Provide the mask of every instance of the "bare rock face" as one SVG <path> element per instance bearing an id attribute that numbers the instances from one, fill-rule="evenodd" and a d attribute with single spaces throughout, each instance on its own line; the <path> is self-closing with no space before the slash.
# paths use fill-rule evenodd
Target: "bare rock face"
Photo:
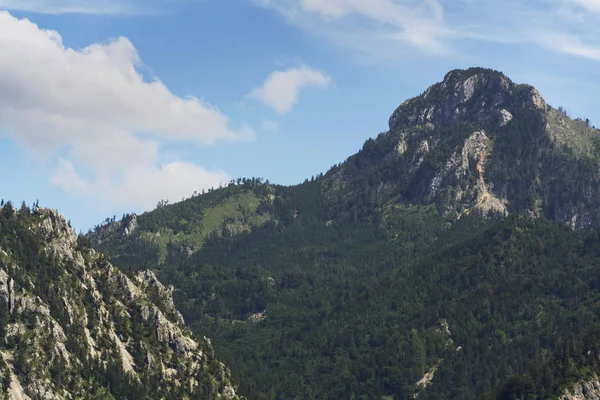
<path id="1" fill-rule="evenodd" d="M 137 216 L 136 214 L 132 214 L 130 218 L 128 219 L 123 220 L 123 235 L 125 236 L 129 236 L 133 233 L 137 226 Z"/>
<path id="2" fill-rule="evenodd" d="M 12 249 L 0 249 L 0 306 L 7 308 L 2 312 L 11 312 L 15 321 L 3 327 L 5 347 L 0 346 L 0 382 L 11 382 L 9 387 L 0 386 L 0 394 L 7 392 L 12 399 L 62 399 L 85 398 L 105 387 L 116 389 L 114 383 L 103 382 L 107 375 L 120 376 L 122 386 L 134 388 L 144 381 L 156 386 L 147 398 L 173 398 L 182 392 L 185 399 L 201 390 L 205 399 L 238 399 L 227 368 L 215 358 L 210 342 L 204 338 L 195 338 L 187 329 L 181 315 L 174 306 L 171 288 L 165 287 L 151 271 L 142 272 L 132 279 L 113 266 L 100 254 L 79 244 L 75 233 L 56 210 L 39 208 L 29 215 L 14 216 L 21 224 L 14 235 L 29 235 L 28 240 L 34 243 L 24 260 L 11 257 Z M 112 392 L 113 398 L 119 398 L 123 393 Z"/>
<path id="3" fill-rule="evenodd" d="M 514 83 L 500 72 L 482 68 L 450 71 L 441 82 L 430 86 L 423 94 L 405 101 L 394 111 L 389 120 L 389 130 L 366 142 L 361 151 L 349 159 L 341 168 L 332 170 L 325 178 L 324 194 L 333 201 L 342 201 L 346 209 L 352 208 L 352 204 L 364 201 L 366 189 L 370 203 L 382 208 L 399 201 L 406 204 L 434 204 L 448 216 L 460 217 L 470 213 L 505 215 L 509 213 L 524 213 L 535 217 L 542 216 L 569 224 L 574 230 L 600 225 L 600 217 L 596 211 L 600 205 L 600 174 L 597 168 L 599 131 L 590 126 L 589 121 L 571 120 L 564 111 L 554 109 L 547 104 L 537 89 L 530 85 Z M 365 176 L 380 177 L 381 181 L 365 184 Z M 580 182 L 565 188 L 564 182 Z M 360 192 L 362 199 L 350 199 Z"/>
<path id="4" fill-rule="evenodd" d="M 502 109 L 499 111 L 500 117 L 500 126 L 503 127 L 507 125 L 513 118 L 513 115 L 508 111 L 504 109 Z"/>
<path id="5" fill-rule="evenodd" d="M 431 87 L 421 96 L 405 101 L 394 113 L 390 119 L 389 126 L 391 131 L 403 129 L 412 126 L 421 126 L 429 123 L 435 126 L 446 125 L 461 121 L 466 118 L 475 118 L 480 121 L 488 120 L 495 110 L 500 106 L 511 102 L 516 86 L 507 78 L 500 74 L 472 73 L 468 71 L 456 70 L 447 74 L 442 82 Z"/>
<path id="6" fill-rule="evenodd" d="M 454 199 L 457 203 L 460 210 L 458 218 L 472 212 L 477 212 L 485 215 L 492 212 L 504 215 L 508 214 L 505 205 L 506 201 L 495 196 L 490 190 L 485 180 L 485 172 L 486 158 L 491 150 L 491 144 L 490 139 L 484 131 L 476 131 L 466 139 L 461 150 L 453 153 L 446 163 L 444 168 L 435 176 L 430 186 L 430 198 L 436 197 L 443 183 L 452 180 L 460 180 L 472 175 L 477 177 L 475 185 L 461 184 L 455 190 Z"/>
<path id="7" fill-rule="evenodd" d="M 526 97 L 529 103 L 529 106 L 533 107 L 541 111 L 546 111 L 547 109 L 547 105 L 545 101 L 537 89 L 533 87 L 530 87 L 530 91 L 528 96 Z"/>
<path id="8" fill-rule="evenodd" d="M 69 225 L 64 218 L 56 209 L 44 208 L 38 208 L 36 211 L 38 215 L 42 217 L 37 227 L 37 231 L 42 237 L 49 238 L 57 237 L 62 239 L 67 244 L 74 244 L 77 238 L 77 234 L 75 232 Z"/>
<path id="9" fill-rule="evenodd" d="M 536 109 L 542 112 L 546 111 L 547 105 L 537 89 L 528 85 L 516 85 L 501 73 L 492 73 L 488 70 L 472 70 L 457 70 L 449 72 L 445 77 L 443 81 L 431 87 L 422 95 L 404 102 L 392 115 L 389 122 L 390 131 L 400 130 L 416 126 L 422 126 L 429 124 L 437 127 L 465 121 L 472 121 L 480 123 L 486 123 L 496 118 L 501 126 L 506 125 L 512 118 L 511 109 L 520 106 Z"/>
<path id="10" fill-rule="evenodd" d="M 47 249 L 60 257 L 67 259 L 73 259 L 74 255 L 73 251 L 77 240 L 77 235 L 73 229 L 68 224 L 64 218 L 54 209 L 40 208 L 36 211 L 42 218 L 38 225 L 33 227 L 33 230 L 48 241 L 49 245 Z"/>
<path id="11" fill-rule="evenodd" d="M 6 271 L 0 268 L 0 300 L 2 300 L 4 304 L 10 312 L 13 308 L 10 306 L 12 297 L 11 296 L 12 291 L 11 288 L 12 281 Z"/>
<path id="12" fill-rule="evenodd" d="M 597 376 L 593 378 L 575 385 L 569 389 L 565 391 L 566 392 L 559 397 L 558 396 L 558 400 L 600 400 L 600 382 Z"/>
<path id="13" fill-rule="evenodd" d="M 456 213 L 457 217 L 473 212 L 487 214 L 491 212 L 504 215 L 508 214 L 508 200 L 495 191 L 493 183 L 488 181 L 488 164 L 493 151 L 493 137 L 513 121 L 515 110 L 523 108 L 536 110 L 545 114 L 547 106 L 536 89 L 527 85 L 517 85 L 500 73 L 483 69 L 454 70 L 447 74 L 442 82 L 432 86 L 420 96 L 404 101 L 392 115 L 389 122 L 390 130 L 385 135 L 397 135 L 399 139 L 394 149 L 384 160 L 389 164 L 411 160 L 406 167 L 407 173 L 415 177 L 408 194 L 408 202 L 437 203 L 450 213 Z M 439 163 L 435 173 L 429 173 L 429 181 L 419 182 L 423 177 L 422 168 L 431 168 L 432 163 L 426 164 L 426 160 L 441 157 L 437 147 L 446 147 L 450 139 L 445 131 L 452 127 L 471 126 L 471 134 L 445 156 L 443 163 Z M 464 130 L 469 128 L 455 128 Z"/>

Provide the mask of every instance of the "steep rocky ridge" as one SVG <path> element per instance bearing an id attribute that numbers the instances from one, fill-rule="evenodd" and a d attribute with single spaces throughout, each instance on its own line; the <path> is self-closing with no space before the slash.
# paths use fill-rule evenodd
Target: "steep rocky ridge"
<path id="1" fill-rule="evenodd" d="M 228 236 L 251 231 L 268 223 L 295 217 L 299 207 L 290 200 L 290 191 L 319 191 L 315 200 L 323 210 L 319 215 L 323 223 L 337 219 L 371 217 L 375 214 L 385 215 L 396 204 L 434 205 L 448 218 L 457 219 L 467 214 L 502 215 L 521 213 L 567 223 L 575 229 L 598 226 L 600 203 L 600 132 L 587 121 L 569 118 L 564 110 L 550 107 L 534 86 L 514 83 L 501 72 L 482 68 L 449 71 L 442 81 L 429 87 L 422 95 L 404 101 L 389 118 L 389 130 L 366 142 L 359 152 L 315 179 L 289 188 L 248 179 L 171 205 L 164 205 L 140 216 L 129 214 L 119 221 L 109 219 L 88 235 L 95 247 L 111 253 L 114 258 L 143 251 L 160 265 L 169 257 L 183 259 L 196 252 L 211 235 Z M 140 260 L 119 260 L 120 264 L 140 264 Z M 301 208 L 316 206 L 300 204 Z"/>
<path id="2" fill-rule="evenodd" d="M 461 216 L 474 211 L 484 214 L 524 213 L 569 223 L 574 229 L 598 225 L 596 211 L 600 178 L 597 148 L 600 133 L 587 122 L 570 119 L 565 112 L 547 105 L 537 89 L 529 85 L 516 84 L 500 72 L 481 68 L 449 71 L 443 81 L 428 88 L 424 93 L 401 104 L 389 119 L 389 130 L 366 142 L 362 150 L 328 173 L 325 182 L 325 192 L 330 200 L 342 199 L 342 210 L 351 208 L 357 203 L 367 204 L 365 208 L 381 207 L 391 202 L 435 204 L 447 215 Z"/>
<path id="3" fill-rule="evenodd" d="M 232 399 L 237 398 L 226 367 L 215 359 L 210 342 L 205 338 L 195 339 L 185 326 L 182 316 L 173 306 L 172 289 L 162 285 L 151 271 L 142 271 L 132 277 L 126 276 L 93 249 L 69 227 L 65 219 L 54 210 L 38 208 L 31 211 L 23 207 L 19 213 L 6 206 L 0 212 L 0 368 L 2 372 L 0 390 L 12 399 L 137 398 L 215 398 Z"/>
<path id="4" fill-rule="evenodd" d="M 503 127 L 508 124 L 512 118 L 512 111 L 521 107 L 538 110 L 545 112 L 547 106 L 537 89 L 529 85 L 518 85 L 514 83 L 502 73 L 481 68 L 473 68 L 468 70 L 454 70 L 446 74 L 443 81 L 430 87 L 420 96 L 406 100 L 391 116 L 389 122 L 390 131 L 398 131 L 417 126 L 427 126 L 433 129 L 437 126 L 450 125 L 459 122 L 486 124 L 493 123 Z"/>
<path id="5" fill-rule="evenodd" d="M 600 400 L 600 380 L 595 376 L 590 379 L 574 385 L 570 388 L 566 390 L 564 394 L 562 394 L 557 400 Z"/>

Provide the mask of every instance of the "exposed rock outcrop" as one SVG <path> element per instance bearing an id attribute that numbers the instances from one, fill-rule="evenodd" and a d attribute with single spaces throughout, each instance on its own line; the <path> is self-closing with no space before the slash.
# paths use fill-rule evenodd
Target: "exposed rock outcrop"
<path id="1" fill-rule="evenodd" d="M 600 380 L 596 376 L 591 379 L 585 381 L 572 386 L 572 387 L 564 392 L 557 400 L 600 400 Z"/>
<path id="2" fill-rule="evenodd" d="M 516 85 L 501 73 L 489 73 L 489 70 L 479 69 L 471 70 L 455 70 L 448 73 L 442 82 L 432 86 L 421 96 L 407 100 L 394 112 L 389 121 L 390 132 L 417 126 L 424 126 L 428 124 L 438 127 L 468 120 L 482 123 L 497 118 L 500 125 L 505 124 L 511 119 L 510 109 L 520 105 L 542 111 L 546 111 L 546 103 L 536 88 L 528 85 Z"/>
<path id="3" fill-rule="evenodd" d="M 447 215 L 459 218 L 470 213 L 505 215 L 515 212 L 544 217 L 567 223 L 575 229 L 589 228 L 600 224 L 600 217 L 595 211 L 600 205 L 600 173 L 598 169 L 600 131 L 590 127 L 589 121 L 572 120 L 563 112 L 548 106 L 538 90 L 530 85 L 514 83 L 500 72 L 482 68 L 449 71 L 442 81 L 432 86 L 419 96 L 406 100 L 393 113 L 389 120 L 389 130 L 366 142 L 362 150 L 325 177 L 325 195 L 334 202 L 341 198 L 346 210 L 356 203 L 364 202 L 366 190 L 371 204 L 384 208 L 399 201 L 408 204 L 435 204 Z M 382 178 L 369 183 L 365 183 L 365 176 Z M 351 197 L 360 194 L 361 200 Z"/>
<path id="4" fill-rule="evenodd" d="M 102 255 L 82 246 L 74 232 L 56 210 L 38 208 L 31 215 L 14 217 L 20 223 L 14 235 L 32 235 L 21 240 L 33 243 L 25 258 L 12 258 L 10 249 L 2 249 L 0 260 L 0 300 L 5 313 L 12 313 L 14 321 L 3 326 L 4 342 L 8 346 L 3 353 L 10 375 L 10 387 L 0 387 L 14 399 L 67 399 L 85 397 L 107 385 L 101 382 L 109 375 L 122 377 L 121 389 L 112 384 L 114 391 L 155 381 L 156 393 L 149 394 L 147 398 L 163 398 L 176 395 L 186 397 L 200 391 L 208 398 L 237 399 L 227 368 L 215 359 L 209 340 L 193 338 L 185 326 L 183 318 L 173 305 L 172 288 L 165 288 L 151 271 L 140 272 L 133 280 L 107 262 Z M 116 399 L 120 393 L 112 393 Z M 50 272 L 52 279 L 46 277 Z"/>

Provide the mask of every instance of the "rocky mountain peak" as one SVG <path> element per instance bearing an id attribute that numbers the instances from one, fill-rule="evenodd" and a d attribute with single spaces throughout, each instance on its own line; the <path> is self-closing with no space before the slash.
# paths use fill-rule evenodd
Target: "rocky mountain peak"
<path id="1" fill-rule="evenodd" d="M 333 171 L 326 179 L 325 192 L 331 198 L 342 198 L 352 193 L 381 206 L 398 201 L 410 204 L 436 204 L 445 214 L 460 217 L 471 212 L 502 215 L 521 213 L 567 222 L 576 229 L 594 226 L 599 177 L 597 170 L 600 160 L 600 136 L 587 120 L 571 119 L 563 110 L 549 107 L 535 86 L 515 83 L 501 72 L 482 68 L 449 71 L 441 81 L 431 86 L 420 95 L 403 102 L 390 117 L 389 130 L 366 142 L 362 150 L 350 158 L 342 169 Z M 368 196 L 360 192 L 370 185 Z M 371 176 L 372 184 L 365 182 L 365 176 Z"/>
<path id="2" fill-rule="evenodd" d="M 230 381 L 229 371 L 214 356 L 210 342 L 204 338 L 195 337 L 187 330 L 183 319 L 173 303 L 172 287 L 165 287 L 151 271 L 143 271 L 131 277 L 118 270 L 101 254 L 91 249 L 84 239 L 79 237 L 57 210 L 37 207 L 31 210 L 24 207 L 17 212 L 0 212 L 0 394 L 9 393 L 9 398 L 64 399 L 92 395 L 102 399 L 129 398 L 131 393 L 139 393 L 138 398 L 187 398 L 191 397 L 233 399 L 238 398 Z"/>
<path id="3" fill-rule="evenodd" d="M 436 126 L 476 120 L 481 123 L 487 123 L 491 122 L 499 126 L 505 126 L 512 118 L 513 109 L 521 106 L 545 112 L 547 107 L 545 102 L 537 89 L 532 86 L 523 84 L 515 84 L 501 72 L 482 68 L 471 68 L 466 70 L 454 70 L 447 73 L 442 81 L 429 87 L 422 95 L 410 99 L 401 104 L 390 118 L 389 125 L 391 131 L 418 126 L 424 126 L 432 129 Z"/>
<path id="4" fill-rule="evenodd" d="M 76 241 L 77 235 L 67 221 L 64 216 L 59 213 L 58 210 L 49 208 L 37 207 L 34 211 L 35 214 L 39 216 L 40 223 L 33 228 L 44 238 L 60 237 L 68 241 L 73 243 Z"/>

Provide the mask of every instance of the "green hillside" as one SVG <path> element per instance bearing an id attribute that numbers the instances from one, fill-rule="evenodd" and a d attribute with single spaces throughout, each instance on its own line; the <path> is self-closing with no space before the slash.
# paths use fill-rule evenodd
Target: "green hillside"
<path id="1" fill-rule="evenodd" d="M 104 223 L 88 235 L 95 247 L 109 255 L 126 272 L 151 267 L 164 282 L 173 285 L 175 302 L 193 331 L 212 338 L 217 355 L 229 366 L 242 394 L 251 399 L 411 399 L 491 399 L 555 398 L 573 384 L 590 378 L 597 371 L 600 261 L 599 215 L 600 179 L 597 148 L 598 131 L 582 120 L 574 120 L 546 104 L 534 87 L 516 84 L 497 71 L 476 68 L 452 71 L 422 94 L 403 103 L 390 117 L 390 130 L 366 141 L 361 151 L 319 176 L 296 186 L 272 185 L 257 179 L 246 179 L 172 205 L 162 205 L 152 212 Z"/>

